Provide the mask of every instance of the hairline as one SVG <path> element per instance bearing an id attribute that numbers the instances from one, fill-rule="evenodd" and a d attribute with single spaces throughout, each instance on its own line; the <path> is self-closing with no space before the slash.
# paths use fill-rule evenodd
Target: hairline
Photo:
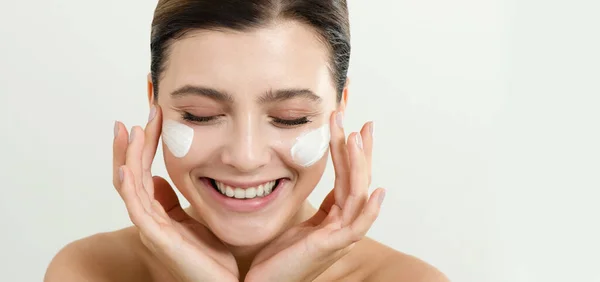
<path id="1" fill-rule="evenodd" d="M 305 20 L 292 16 L 280 16 L 270 20 L 255 24 L 241 26 L 237 28 L 218 26 L 208 26 L 200 28 L 189 28 L 181 30 L 176 33 L 170 38 L 163 43 L 163 59 L 157 70 L 159 74 L 156 78 L 157 81 L 152 81 L 153 85 L 155 86 L 153 96 L 156 101 L 158 98 L 158 89 L 160 85 L 159 81 L 163 79 L 166 72 L 167 66 L 171 58 L 172 46 L 179 41 L 190 37 L 198 35 L 204 32 L 242 33 L 250 32 L 275 25 L 283 23 L 287 21 L 294 21 L 299 24 L 310 30 L 316 40 L 322 44 L 327 50 L 327 66 L 330 76 L 330 82 L 332 83 L 336 93 L 335 101 L 339 102 L 338 95 L 337 82 L 335 76 L 336 72 L 332 62 L 335 58 L 333 47 L 328 41 L 318 30 Z M 150 76 L 154 79 L 154 73 Z"/>

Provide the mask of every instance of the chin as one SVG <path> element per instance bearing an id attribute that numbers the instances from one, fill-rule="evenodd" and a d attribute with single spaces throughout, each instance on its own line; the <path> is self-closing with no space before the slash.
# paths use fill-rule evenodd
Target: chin
<path id="1" fill-rule="evenodd" d="M 196 219 L 204 224 L 224 243 L 231 246 L 247 247 L 258 246 L 269 242 L 276 238 L 292 224 L 299 223 L 303 215 L 298 213 L 304 206 L 307 198 L 319 181 L 325 169 L 327 160 L 325 156 L 321 161 L 308 168 L 297 168 L 290 166 L 284 166 L 272 168 L 261 176 L 240 176 L 233 173 L 225 173 L 226 169 L 220 170 L 203 167 L 194 169 L 182 167 L 176 162 L 167 164 L 167 169 L 175 185 L 191 205 Z"/>
<path id="2" fill-rule="evenodd" d="M 214 227 L 209 225 L 212 232 L 224 243 L 230 246 L 241 247 L 253 247 L 263 245 L 271 241 L 277 237 L 286 225 L 278 221 L 276 222 L 268 222 L 267 225 L 261 225 L 257 226 L 246 224 L 241 225 L 233 224 L 229 225 L 215 224 Z"/>
<path id="3" fill-rule="evenodd" d="M 288 225 L 306 198 L 296 185 L 297 183 L 290 177 L 280 177 L 255 181 L 234 181 L 202 176 L 195 176 L 191 187 L 196 197 L 192 196 L 193 201 L 190 201 L 194 210 L 207 227 L 222 241 L 228 245 L 242 247 L 250 247 L 267 243 L 277 237 Z"/>

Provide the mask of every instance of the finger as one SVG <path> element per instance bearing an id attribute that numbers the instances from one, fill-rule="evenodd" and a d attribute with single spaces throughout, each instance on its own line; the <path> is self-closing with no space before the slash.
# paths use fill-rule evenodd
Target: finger
<path id="1" fill-rule="evenodd" d="M 126 153 L 128 145 L 128 134 L 127 130 L 124 125 L 120 122 L 116 120 L 114 127 L 113 153 L 113 185 L 120 193 L 121 181 L 119 175 L 119 170 L 121 166 L 125 165 Z"/>
<path id="2" fill-rule="evenodd" d="M 134 126 L 131 130 L 129 138 L 129 145 L 127 149 L 126 156 L 126 164 L 132 173 L 133 178 L 135 185 L 136 192 L 141 195 L 142 204 L 148 211 L 150 208 L 150 203 L 151 205 L 149 194 L 145 189 L 148 184 L 144 185 L 142 179 L 143 175 L 142 170 L 142 156 L 145 139 L 142 129 L 138 126 Z"/>
<path id="3" fill-rule="evenodd" d="M 348 179 L 349 175 L 348 150 L 347 152 L 345 132 L 343 126 L 343 114 L 340 110 L 332 113 L 330 120 L 331 135 L 330 148 L 335 174 L 335 199 L 338 206 L 343 207 L 346 196 L 349 183 Z"/>
<path id="4" fill-rule="evenodd" d="M 130 218 L 133 224 L 137 226 L 143 234 L 147 236 L 152 242 L 160 242 L 160 226 L 151 215 L 143 206 L 142 201 L 143 196 L 138 193 L 139 189 L 135 189 L 135 176 L 127 166 L 123 166 L 120 168 L 123 176 L 123 180 L 121 184 L 121 194 L 126 206 Z"/>
<path id="5" fill-rule="evenodd" d="M 170 218 L 178 222 L 181 222 L 185 220 L 190 219 L 190 217 L 183 209 L 177 196 L 177 195 L 169 183 L 163 178 L 158 176 L 152 177 L 154 189 L 154 197 L 160 204 Z"/>
<path id="6" fill-rule="evenodd" d="M 385 190 L 382 188 L 377 188 L 371 195 L 364 210 L 361 213 L 351 224 L 330 235 L 331 249 L 341 249 L 353 243 L 360 241 L 366 234 L 379 215 L 381 205 L 385 196 Z"/>
<path id="7" fill-rule="evenodd" d="M 334 204 L 335 206 L 335 189 L 334 187 L 324 199 L 316 213 L 309 219 L 305 222 L 315 226 L 321 224 L 324 219 L 329 214 L 331 209 Z"/>
<path id="8" fill-rule="evenodd" d="M 162 115 L 160 107 L 156 105 L 151 108 L 149 116 L 149 120 L 144 131 L 145 137 L 145 142 L 143 151 L 142 162 L 142 169 L 145 171 L 150 172 L 151 168 L 156 152 L 162 127 Z"/>
<path id="9" fill-rule="evenodd" d="M 350 157 L 350 189 L 344 206 L 343 207 L 343 226 L 349 225 L 358 215 L 362 210 L 368 196 L 368 174 L 366 160 L 364 152 L 364 145 L 362 139 L 361 134 L 357 133 L 353 133 L 349 135 L 347 147 Z"/>
<path id="10" fill-rule="evenodd" d="M 331 208 L 335 203 L 335 190 L 331 190 L 327 196 L 325 198 L 319 208 L 319 209 L 327 214 L 329 213 Z"/>
<path id="11" fill-rule="evenodd" d="M 158 105 L 153 105 L 150 111 L 148 122 L 144 131 L 145 139 L 142 157 L 142 177 L 144 186 L 148 194 L 153 198 L 154 192 L 154 187 L 152 184 L 152 174 L 151 170 L 153 161 L 156 154 L 157 147 L 158 145 L 162 127 L 162 114 L 161 109 Z"/>
<path id="12" fill-rule="evenodd" d="M 330 225 L 335 225 L 331 227 L 335 229 L 337 228 L 335 227 L 340 228 L 341 226 L 341 219 L 340 221 L 341 214 L 341 210 L 337 205 L 333 205 L 330 210 L 330 211 L 327 216 L 323 221 L 321 224 L 322 227 L 330 227 Z"/>
<path id="13" fill-rule="evenodd" d="M 368 174 L 368 181 L 369 185 L 371 184 L 372 174 L 372 162 L 373 140 L 373 130 L 374 124 L 372 121 L 367 123 L 362 127 L 361 131 L 361 135 L 363 143 L 364 153 L 366 161 L 366 167 Z"/>
<path id="14" fill-rule="evenodd" d="M 125 194 L 126 198 L 124 198 L 130 218 L 139 231 L 144 244 L 155 252 L 160 252 L 164 253 L 169 252 L 170 246 L 173 242 L 172 238 L 177 238 L 177 234 L 172 225 L 171 221 L 157 201 L 152 201 L 150 210 L 144 208 L 142 203 L 144 196 L 137 192 L 142 190 L 131 187 L 135 184 L 131 170 L 128 170 L 124 179 Z"/>
<path id="15" fill-rule="evenodd" d="M 164 254 L 173 258 L 177 256 L 181 256 L 181 251 L 188 251 L 193 254 L 194 258 L 199 259 L 201 264 L 210 267 L 216 267 L 214 262 L 188 245 L 177 230 L 161 205 L 158 201 L 152 201 L 152 212 L 145 210 L 142 204 L 144 196 L 139 194 L 144 189 L 135 189 L 135 176 L 127 166 L 123 166 L 122 169 L 123 180 L 122 184 L 123 196 L 130 218 L 136 227 L 139 229 L 142 242 L 153 251 Z"/>

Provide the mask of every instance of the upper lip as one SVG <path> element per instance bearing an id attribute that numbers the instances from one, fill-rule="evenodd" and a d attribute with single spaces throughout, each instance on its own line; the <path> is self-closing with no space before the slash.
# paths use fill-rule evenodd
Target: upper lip
<path id="1" fill-rule="evenodd" d="M 241 181 L 229 180 L 225 181 L 213 178 L 215 181 L 226 185 L 230 187 L 237 188 L 242 188 L 258 187 L 259 185 L 266 184 L 266 183 L 278 180 L 279 178 L 269 180 L 257 181 Z"/>

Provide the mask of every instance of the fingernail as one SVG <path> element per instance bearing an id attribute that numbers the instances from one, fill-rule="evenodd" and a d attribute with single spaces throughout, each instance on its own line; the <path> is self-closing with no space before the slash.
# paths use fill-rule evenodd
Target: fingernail
<path id="1" fill-rule="evenodd" d="M 119 178 L 122 183 L 123 181 L 124 175 L 122 167 L 120 167 L 118 171 L 119 175 Z"/>
<path id="2" fill-rule="evenodd" d="M 152 106 L 150 110 L 148 121 L 149 122 L 153 120 L 156 115 L 156 107 L 154 106 Z"/>
<path id="3" fill-rule="evenodd" d="M 114 126 L 114 137 L 115 139 L 118 135 L 119 131 L 119 126 L 117 121 L 115 121 Z"/>
<path id="4" fill-rule="evenodd" d="M 133 142 L 133 141 L 135 137 L 135 128 L 132 128 L 130 134 L 129 139 L 129 143 Z"/>
<path id="5" fill-rule="evenodd" d="M 363 148 L 362 138 L 360 133 L 358 133 L 355 135 L 356 141 L 356 143 L 360 149 L 364 149 Z"/>
<path id="6" fill-rule="evenodd" d="M 373 137 L 374 127 L 374 122 L 371 122 L 369 130 L 370 132 L 371 137 Z"/>
<path id="7" fill-rule="evenodd" d="M 381 205 L 384 200 L 386 195 L 386 191 L 384 189 L 383 192 L 379 195 L 378 202 L 379 200 L 379 205 Z"/>
<path id="8" fill-rule="evenodd" d="M 336 122 L 339 128 L 343 128 L 343 116 L 342 112 L 337 112 L 336 117 Z"/>

